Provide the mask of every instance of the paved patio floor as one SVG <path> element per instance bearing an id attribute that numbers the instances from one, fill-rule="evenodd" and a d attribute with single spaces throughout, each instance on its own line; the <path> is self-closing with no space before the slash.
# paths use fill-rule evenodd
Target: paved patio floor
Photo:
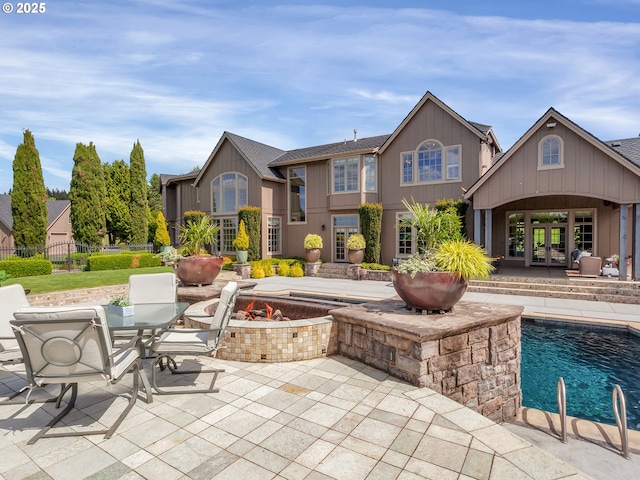
<path id="1" fill-rule="evenodd" d="M 149 405 L 141 397 L 111 440 L 96 436 L 40 440 L 33 446 L 25 443 L 51 416 L 53 405 L 0 405 L 0 477 L 6 479 L 140 479 L 328 479 L 554 479 L 592 478 L 489 420 L 426 388 L 417 388 L 360 363 L 336 355 L 328 358 L 280 364 L 252 364 L 214 360 L 227 370 L 219 378 L 220 393 L 211 394 L 156 396 Z M 125 404 L 125 396 L 114 397 L 106 386 L 96 383 L 82 387 L 76 404 L 82 411 L 70 413 L 67 428 L 82 429 L 93 419 L 109 423 Z M 24 384 L 19 365 L 0 369 L 0 394 Z M 194 377 L 173 376 L 167 380 L 192 382 Z M 122 386 L 115 386 L 113 392 L 127 392 Z"/>

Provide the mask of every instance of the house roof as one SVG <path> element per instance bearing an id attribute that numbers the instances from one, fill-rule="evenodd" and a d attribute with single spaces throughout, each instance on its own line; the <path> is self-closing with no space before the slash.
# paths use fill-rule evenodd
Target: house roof
<path id="1" fill-rule="evenodd" d="M 293 150 L 286 152 L 271 163 L 271 166 L 279 166 L 293 163 L 297 163 L 303 160 L 310 160 L 325 159 L 332 156 L 353 153 L 365 153 L 369 152 L 374 153 L 386 142 L 391 135 L 387 134 L 359 139 L 315 146 Z"/>
<path id="2" fill-rule="evenodd" d="M 640 176 L 640 142 L 636 138 L 606 142 L 602 141 L 551 107 L 545 113 L 541 118 L 537 121 L 516 141 L 512 147 L 503 154 L 496 156 L 490 169 L 475 182 L 464 195 L 464 199 L 470 199 L 477 190 L 503 165 L 519 150 L 520 147 L 534 135 L 536 131 L 551 119 L 562 122 L 564 126 L 593 145 L 600 150 L 633 171 Z"/>
<path id="3" fill-rule="evenodd" d="M 66 209 L 70 207 L 70 200 L 48 200 L 47 203 L 48 218 L 47 225 L 48 229 L 64 211 Z M 12 230 L 13 224 L 13 220 L 11 208 L 11 194 L 0 194 L 0 221 L 8 227 L 8 229 Z"/>
<path id="4" fill-rule="evenodd" d="M 380 154 L 384 151 L 400 133 L 423 106 L 429 101 L 433 102 L 448 113 L 482 140 L 494 142 L 500 151 L 501 149 L 493 132 L 491 126 L 468 121 L 435 96 L 431 92 L 427 91 L 420 101 L 416 105 L 395 130 L 390 137 L 380 149 Z"/>
<path id="5" fill-rule="evenodd" d="M 171 183 L 176 181 L 194 179 L 198 176 L 199 172 L 189 172 L 191 173 L 176 175 L 164 174 L 160 174 L 160 186 L 167 185 Z"/>

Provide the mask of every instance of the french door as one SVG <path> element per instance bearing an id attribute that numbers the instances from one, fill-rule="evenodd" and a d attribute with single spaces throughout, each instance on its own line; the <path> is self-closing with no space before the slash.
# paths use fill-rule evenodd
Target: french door
<path id="1" fill-rule="evenodd" d="M 532 226 L 532 235 L 531 265 L 554 266 L 567 266 L 567 240 L 566 235 L 567 229 L 566 225 L 539 225 Z"/>
<path id="2" fill-rule="evenodd" d="M 359 215 L 338 215 L 333 217 L 332 233 L 333 241 L 333 262 L 347 262 L 347 241 L 350 235 L 359 233 L 358 227 Z"/>

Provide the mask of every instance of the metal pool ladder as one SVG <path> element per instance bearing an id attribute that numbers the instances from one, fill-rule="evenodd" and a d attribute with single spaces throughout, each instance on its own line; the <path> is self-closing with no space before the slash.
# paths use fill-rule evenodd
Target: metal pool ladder
<path id="1" fill-rule="evenodd" d="M 613 411 L 621 439 L 621 450 L 622 456 L 626 459 L 630 459 L 629 451 L 628 432 L 626 410 L 626 403 L 623 391 L 619 385 L 615 384 L 612 394 L 612 403 Z M 557 396 L 558 410 L 560 419 L 561 439 L 562 443 L 567 443 L 566 414 L 566 390 L 563 378 L 559 376 L 557 386 Z"/>

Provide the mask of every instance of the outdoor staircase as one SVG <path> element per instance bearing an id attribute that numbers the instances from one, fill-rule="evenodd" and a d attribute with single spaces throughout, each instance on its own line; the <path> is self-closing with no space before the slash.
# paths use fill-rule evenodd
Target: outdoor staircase
<path id="1" fill-rule="evenodd" d="M 536 269 L 520 269 L 517 275 L 508 275 L 494 274 L 487 280 L 470 280 L 467 291 L 481 293 L 511 295 L 531 296 L 549 298 L 600 301 L 615 303 L 636 304 L 640 305 L 640 282 L 626 281 L 620 281 L 616 278 L 598 278 L 560 277 L 564 270 L 556 270 L 553 277 L 535 276 L 548 270 Z M 347 279 L 348 263 L 322 263 L 317 276 L 324 278 Z M 391 281 L 390 275 L 383 281 Z"/>

